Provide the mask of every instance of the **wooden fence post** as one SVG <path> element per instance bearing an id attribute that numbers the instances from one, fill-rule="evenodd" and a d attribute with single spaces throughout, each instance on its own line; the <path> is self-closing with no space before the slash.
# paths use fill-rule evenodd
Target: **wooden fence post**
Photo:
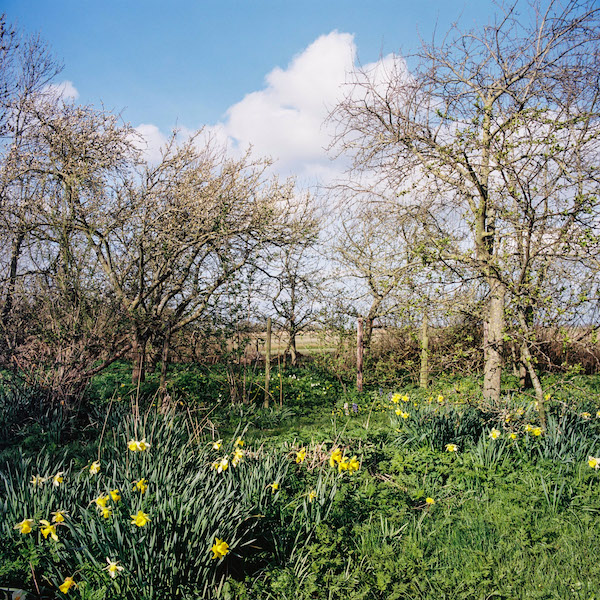
<path id="1" fill-rule="evenodd" d="M 271 320 L 270 316 L 267 320 L 266 342 L 265 355 L 265 390 L 264 407 L 267 408 L 269 407 L 269 398 L 270 394 L 269 391 L 270 377 L 271 355 Z"/>
<path id="2" fill-rule="evenodd" d="M 363 318 L 358 318 L 357 329 L 357 388 L 358 392 L 363 392 L 363 354 L 364 350 L 363 339 Z"/>

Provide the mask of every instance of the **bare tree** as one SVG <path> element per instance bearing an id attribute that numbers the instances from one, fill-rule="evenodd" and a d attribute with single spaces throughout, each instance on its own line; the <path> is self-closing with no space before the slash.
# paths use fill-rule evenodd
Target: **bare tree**
<path id="1" fill-rule="evenodd" d="M 331 117 L 337 124 L 336 148 L 353 156 L 355 172 L 372 171 L 379 174 L 378 183 L 396 192 L 395 209 L 405 211 L 424 206 L 437 225 L 432 233 L 441 258 L 448 264 L 462 265 L 479 276 L 487 289 L 484 347 L 484 396 L 498 401 L 506 327 L 505 308 L 508 294 L 537 311 L 541 300 L 536 291 L 557 256 L 565 257 L 565 242 L 580 249 L 566 253 L 581 257 L 581 241 L 597 224 L 595 195 L 597 190 L 596 169 L 599 106 L 598 101 L 599 11 L 592 2 L 553 1 L 500 5 L 500 13 L 493 24 L 465 33 L 453 29 L 440 43 L 424 44 L 422 50 L 406 62 L 398 57 L 383 76 L 360 72 L 345 101 L 338 105 Z M 521 337 L 525 354 L 528 350 L 527 335 Z"/>

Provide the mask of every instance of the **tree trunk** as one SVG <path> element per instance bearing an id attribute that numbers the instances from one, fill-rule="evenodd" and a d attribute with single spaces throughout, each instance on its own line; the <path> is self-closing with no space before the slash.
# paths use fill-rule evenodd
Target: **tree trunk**
<path id="1" fill-rule="evenodd" d="M 159 395 L 161 402 L 161 411 L 163 414 L 167 412 L 169 408 L 170 397 L 167 392 L 167 376 L 168 366 L 170 362 L 170 351 L 171 327 L 169 323 L 162 344 L 161 363 L 161 367 L 159 391 Z"/>
<path id="2" fill-rule="evenodd" d="M 503 338 L 505 323 L 505 287 L 503 283 L 492 279 L 490 283 L 490 294 L 488 303 L 487 328 L 487 334 L 484 338 L 484 375 L 483 394 L 485 399 L 497 403 L 500 399 L 501 385 Z"/>
<path id="3" fill-rule="evenodd" d="M 145 380 L 146 366 L 146 350 L 147 340 L 144 336 L 134 335 L 132 346 L 133 352 L 132 379 L 132 384 L 137 385 Z"/>
<path id="4" fill-rule="evenodd" d="M 426 312 L 423 313 L 421 332 L 421 350 L 420 371 L 419 384 L 421 388 L 428 388 L 429 370 L 429 337 L 428 316 Z"/>

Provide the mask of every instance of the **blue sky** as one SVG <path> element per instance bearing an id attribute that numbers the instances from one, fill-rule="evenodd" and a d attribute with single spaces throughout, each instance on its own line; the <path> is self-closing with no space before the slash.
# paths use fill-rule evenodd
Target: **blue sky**
<path id="1" fill-rule="evenodd" d="M 65 66 L 57 82 L 69 81 L 79 103 L 100 105 L 119 113 L 146 136 L 151 147 L 158 145 L 175 125 L 191 131 L 207 125 L 241 146 L 251 143 L 260 151 L 283 159 L 284 169 L 303 168 L 304 161 L 324 164 L 317 154 L 326 137 L 323 131 L 316 133 L 316 124 L 334 98 L 332 88 L 343 69 L 349 70 L 358 60 L 363 66 L 391 53 L 408 53 L 419 45 L 419 35 L 430 41 L 435 27 L 441 36 L 459 17 L 463 29 L 490 21 L 495 8 L 490 0 L 245 0 L 120 0 L 0 0 L 0 9 L 22 34 L 40 33 Z M 300 138 L 298 157 L 284 139 Z"/>

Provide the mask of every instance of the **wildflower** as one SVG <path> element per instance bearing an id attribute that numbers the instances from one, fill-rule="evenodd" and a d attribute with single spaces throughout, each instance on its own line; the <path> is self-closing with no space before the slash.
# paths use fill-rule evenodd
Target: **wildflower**
<path id="1" fill-rule="evenodd" d="M 135 440 L 129 440 L 127 444 L 129 450 L 133 452 L 139 451 L 139 442 Z"/>
<path id="2" fill-rule="evenodd" d="M 112 509 L 109 507 L 103 507 L 101 510 L 102 517 L 105 519 L 109 519 L 112 514 Z"/>
<path id="3" fill-rule="evenodd" d="M 315 490 L 311 490 L 308 495 L 308 499 L 310 503 L 311 502 L 315 499 L 317 495 Z"/>
<path id="4" fill-rule="evenodd" d="M 100 462 L 99 460 L 95 460 L 89 468 L 90 474 L 94 475 L 99 473 L 101 467 Z"/>
<path id="5" fill-rule="evenodd" d="M 538 437 L 542 435 L 543 431 L 541 427 L 536 427 L 531 430 L 531 431 L 534 436 Z"/>
<path id="6" fill-rule="evenodd" d="M 212 559 L 216 559 L 224 557 L 229 551 L 229 547 L 228 543 L 223 540 L 218 539 L 220 538 L 215 538 L 215 542 L 211 549 L 213 553 Z"/>
<path id="7" fill-rule="evenodd" d="M 64 510 L 57 510 L 57 511 L 50 513 L 53 515 L 52 522 L 55 523 L 61 523 L 65 521 L 65 515 L 68 513 Z"/>
<path id="8" fill-rule="evenodd" d="M 222 445 L 222 440 L 217 440 L 212 443 L 212 448 L 215 450 L 220 450 L 220 449 Z"/>
<path id="9" fill-rule="evenodd" d="M 13 591 L 12 595 L 11 600 L 24 600 L 27 596 L 27 592 L 21 589 Z"/>
<path id="10" fill-rule="evenodd" d="M 94 500 L 93 501 L 97 506 L 98 508 L 102 509 L 106 508 L 108 502 L 110 498 L 108 495 L 106 496 L 100 496 Z"/>
<path id="11" fill-rule="evenodd" d="M 146 491 L 148 487 L 146 479 L 140 479 L 139 481 L 135 481 L 134 483 L 133 490 L 139 490 L 142 494 Z"/>
<path id="12" fill-rule="evenodd" d="M 337 448 L 333 450 L 329 460 L 329 463 L 331 467 L 335 467 L 336 463 L 340 463 L 342 459 L 342 454 L 341 449 Z"/>
<path id="13" fill-rule="evenodd" d="M 355 455 L 349 460 L 347 469 L 349 473 L 352 473 L 356 471 L 360 468 L 360 464 Z"/>
<path id="14" fill-rule="evenodd" d="M 594 456 L 588 456 L 588 465 L 592 468 L 596 469 L 600 469 L 600 458 L 592 457 Z"/>
<path id="15" fill-rule="evenodd" d="M 110 498 L 113 500 L 111 501 L 117 502 L 122 499 L 118 489 L 116 489 L 109 492 Z"/>
<path id="16" fill-rule="evenodd" d="M 71 587 L 76 586 L 75 581 L 74 583 L 73 577 L 66 577 L 64 581 L 59 587 L 60 591 L 65 594 L 69 591 Z"/>
<path id="17" fill-rule="evenodd" d="M 19 530 L 21 534 L 27 534 L 31 532 L 32 530 L 32 525 L 34 524 L 34 520 L 32 519 L 25 519 L 15 525 L 14 524 L 14 529 L 18 529 Z"/>
<path id="18" fill-rule="evenodd" d="M 494 428 L 492 428 L 489 434 L 489 437 L 494 440 L 498 439 L 500 437 L 501 433 L 498 429 Z"/>
<path id="19" fill-rule="evenodd" d="M 58 537 L 56 533 L 56 526 L 51 524 L 48 520 L 43 519 L 39 521 L 42 526 L 41 532 L 45 539 L 50 535 L 54 541 L 58 541 Z"/>
<path id="20" fill-rule="evenodd" d="M 131 515 L 132 520 L 131 523 L 139 527 L 142 527 L 146 525 L 150 520 L 149 516 L 141 510 L 140 509 L 136 515 Z"/>
<path id="21" fill-rule="evenodd" d="M 272 491 L 272 493 L 275 493 L 279 488 L 279 484 L 278 482 L 274 482 L 270 484 L 269 483 L 269 487 L 271 487 Z"/>
<path id="22" fill-rule="evenodd" d="M 303 446 L 299 451 L 296 451 L 296 457 L 295 462 L 298 464 L 302 463 L 305 460 L 306 456 L 306 450 Z"/>
<path id="23" fill-rule="evenodd" d="M 425 501 L 427 505 L 431 505 L 435 504 L 435 500 L 433 498 L 429 497 L 427 497 Z"/>
<path id="24" fill-rule="evenodd" d="M 133 452 L 142 452 L 147 450 L 151 447 L 150 443 L 146 442 L 145 437 L 141 441 L 133 440 L 128 441 L 127 445 L 129 450 Z"/>
<path id="25" fill-rule="evenodd" d="M 227 469 L 229 465 L 229 461 L 227 456 L 225 456 L 219 461 L 215 461 L 212 466 L 216 469 L 219 474 L 226 470 L 228 470 Z"/>
<path id="26" fill-rule="evenodd" d="M 235 443 L 235 446 L 242 447 L 244 446 L 245 442 L 239 437 L 238 437 Z"/>
<path id="27" fill-rule="evenodd" d="M 45 482 L 45 478 L 41 477 L 40 475 L 37 475 L 32 477 L 32 479 L 30 483 L 35 487 L 42 487 L 43 483 Z"/>
<path id="28" fill-rule="evenodd" d="M 242 450 L 239 447 L 235 449 L 233 458 L 232 459 L 231 463 L 233 467 L 237 467 L 237 466 L 243 457 L 244 455 L 244 451 Z"/>
<path id="29" fill-rule="evenodd" d="M 458 447 L 456 444 L 450 443 L 448 444 L 446 444 L 445 448 L 447 452 L 456 452 L 458 451 Z"/>
<path id="30" fill-rule="evenodd" d="M 107 566 L 104 570 L 107 570 L 111 578 L 113 578 L 113 579 L 117 576 L 118 572 L 122 571 L 125 567 L 118 565 L 118 561 L 111 561 L 107 556 L 106 560 L 108 564 L 108 568 Z"/>
<path id="31" fill-rule="evenodd" d="M 58 472 L 57 474 L 53 476 L 53 486 L 58 488 L 63 481 L 63 476 L 62 478 L 63 472 Z"/>

